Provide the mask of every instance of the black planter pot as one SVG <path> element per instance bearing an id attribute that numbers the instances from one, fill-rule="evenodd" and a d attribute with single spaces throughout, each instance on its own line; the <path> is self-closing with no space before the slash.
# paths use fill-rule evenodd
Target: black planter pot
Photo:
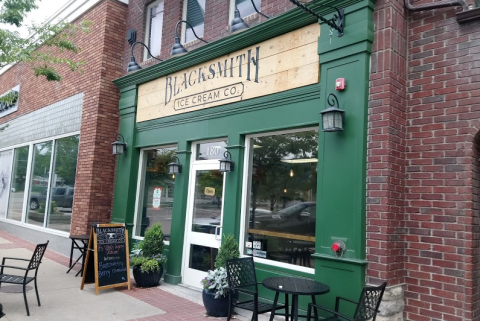
<path id="1" fill-rule="evenodd" d="M 229 298 L 228 296 L 215 299 L 215 294 L 208 291 L 204 289 L 202 295 L 203 302 L 207 313 L 209 316 L 218 317 L 227 317 L 229 309 Z"/>
<path id="2" fill-rule="evenodd" d="M 160 279 L 163 273 L 163 267 L 161 264 L 158 272 L 156 272 L 142 273 L 140 267 L 138 266 L 134 266 L 133 269 L 133 275 L 136 283 L 138 287 L 153 287 L 158 285 L 160 281 Z"/>

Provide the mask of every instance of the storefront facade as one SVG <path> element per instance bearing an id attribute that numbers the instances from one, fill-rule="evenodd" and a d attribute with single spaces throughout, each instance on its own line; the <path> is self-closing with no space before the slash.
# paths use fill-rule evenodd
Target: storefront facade
<path id="1" fill-rule="evenodd" d="M 345 1 L 334 5 L 346 8 L 348 20 L 344 36 L 330 35 L 328 26 L 318 24 L 315 18 L 298 10 L 292 10 L 249 29 L 204 46 L 183 56 L 175 57 L 144 70 L 135 72 L 115 81 L 121 92 L 120 107 L 120 131 L 127 143 L 127 153 L 118 157 L 114 204 L 112 221 L 126 223 L 133 239 L 142 238 L 146 226 L 160 220 L 166 234 L 170 234 L 165 282 L 176 284 L 182 283 L 199 288 L 201 279 L 210 268 L 222 236 L 232 233 L 239 242 L 242 255 L 254 255 L 259 277 L 281 274 L 296 275 L 315 279 L 333 286 L 327 301 L 340 294 L 356 296 L 365 283 L 365 245 L 366 127 L 369 63 L 373 33 L 372 19 L 373 3 L 366 1 Z M 330 106 L 326 97 L 336 95 L 340 109 L 345 110 L 345 131 L 323 133 L 320 112 Z M 219 160 L 226 156 L 234 162 L 234 170 L 224 174 L 219 172 Z M 174 161 L 182 165 L 182 171 L 173 177 L 166 172 L 167 164 Z M 346 250 L 341 257 L 332 251 L 331 246 L 336 240 L 346 244 Z M 344 78 L 347 85 L 344 90 L 335 90 L 337 78 Z M 324 9 L 318 0 L 311 3 L 320 14 Z"/>

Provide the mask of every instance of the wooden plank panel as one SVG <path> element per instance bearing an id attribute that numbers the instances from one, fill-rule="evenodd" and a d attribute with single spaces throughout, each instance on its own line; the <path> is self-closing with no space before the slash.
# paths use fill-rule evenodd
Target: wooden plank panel
<path id="1" fill-rule="evenodd" d="M 149 120 L 226 104 L 271 94 L 316 83 L 319 79 L 319 58 L 317 52 L 317 41 L 320 31 L 318 24 L 314 24 L 295 31 L 205 63 L 158 79 L 142 85 L 138 88 L 137 122 Z"/>

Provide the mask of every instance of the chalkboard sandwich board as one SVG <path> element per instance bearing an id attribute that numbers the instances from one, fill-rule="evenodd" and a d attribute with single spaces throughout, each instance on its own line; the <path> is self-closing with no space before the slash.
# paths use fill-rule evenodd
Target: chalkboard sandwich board
<path id="1" fill-rule="evenodd" d="M 130 273 L 129 260 L 128 233 L 124 224 L 93 224 L 90 235 L 82 278 L 81 287 L 82 291 L 85 283 L 93 283 L 94 278 L 96 290 L 98 296 L 99 290 L 122 286 L 127 286 L 130 290 Z M 93 261 L 90 254 L 93 254 Z"/>

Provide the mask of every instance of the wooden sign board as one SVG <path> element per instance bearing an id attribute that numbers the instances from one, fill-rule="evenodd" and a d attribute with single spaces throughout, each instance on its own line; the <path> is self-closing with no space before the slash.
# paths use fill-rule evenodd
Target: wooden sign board
<path id="1" fill-rule="evenodd" d="M 320 33 L 320 25 L 316 23 L 311 25 L 212 60 L 141 85 L 138 90 L 137 122 L 145 121 L 226 104 L 272 94 L 312 84 L 318 83 L 320 66 L 317 44 Z"/>
<path id="2" fill-rule="evenodd" d="M 123 224 L 94 224 L 91 230 L 82 278 L 81 287 L 82 291 L 85 283 L 91 283 L 95 282 L 96 294 L 98 296 L 99 290 L 122 286 L 127 286 L 130 290 L 130 272 L 129 259 L 128 232 Z"/>

